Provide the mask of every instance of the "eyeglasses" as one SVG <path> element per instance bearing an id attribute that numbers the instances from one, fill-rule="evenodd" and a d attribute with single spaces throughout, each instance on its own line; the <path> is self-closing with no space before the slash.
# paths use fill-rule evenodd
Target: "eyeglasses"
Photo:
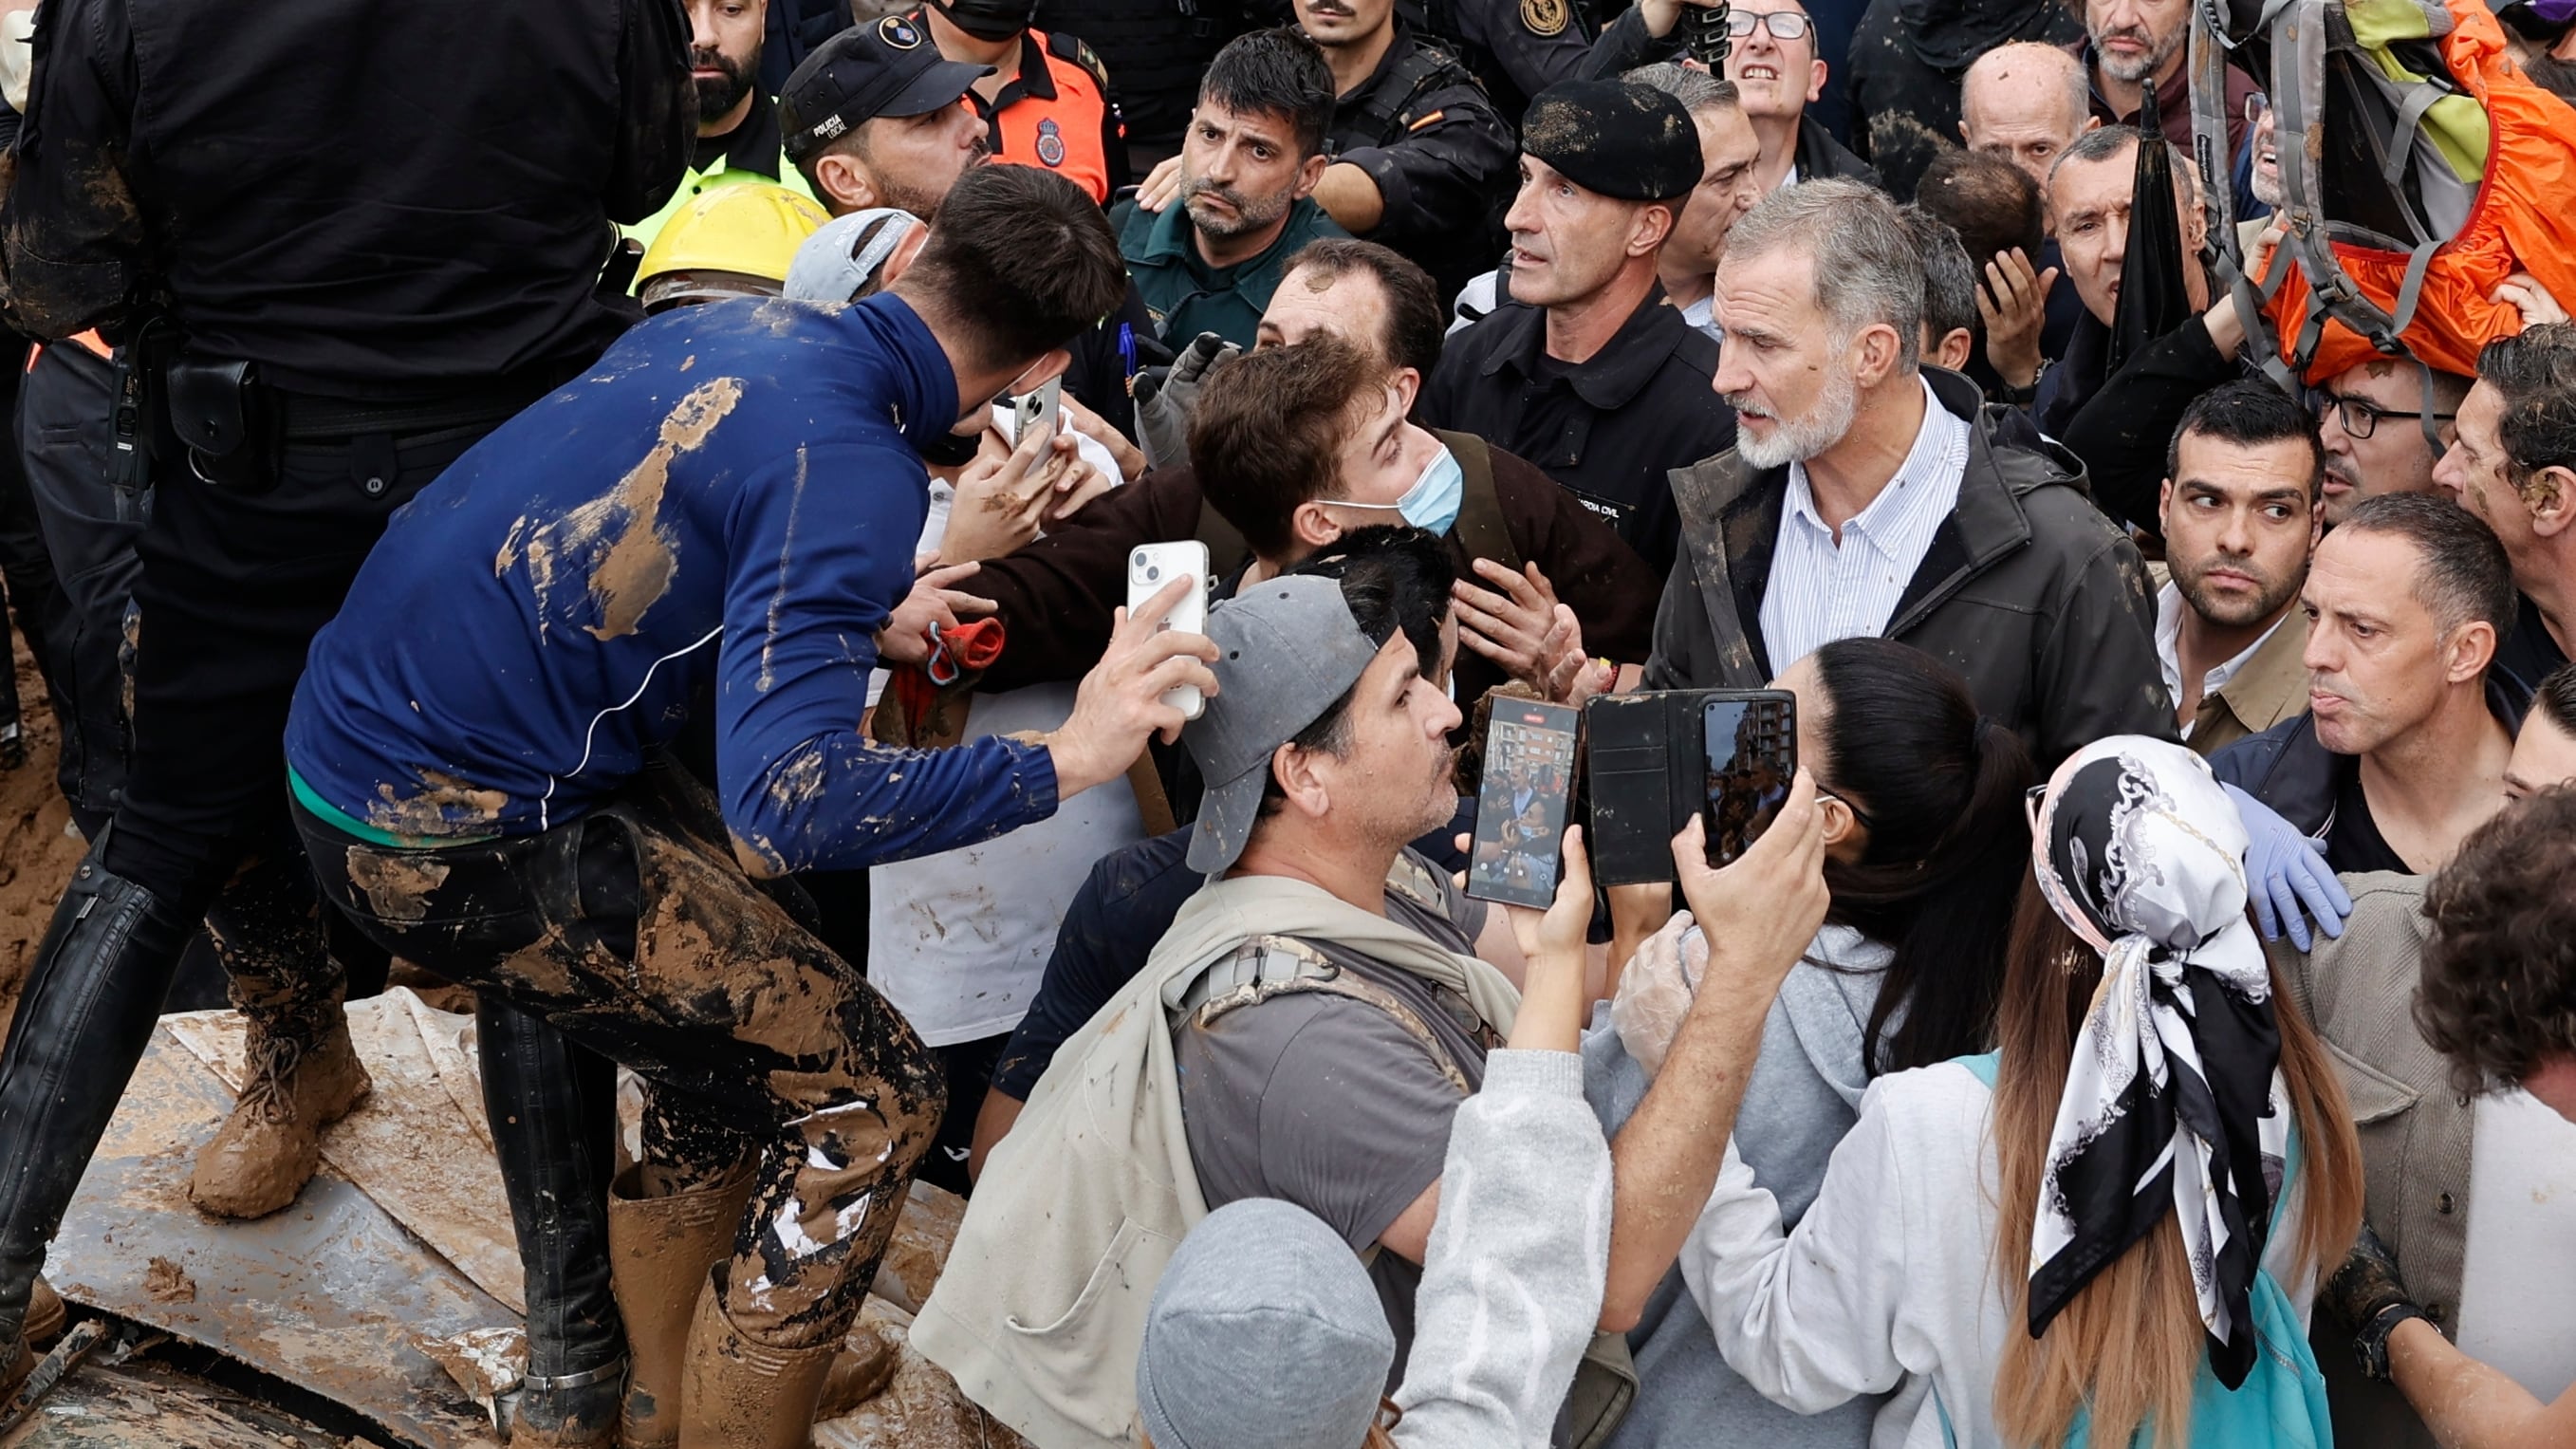
<path id="1" fill-rule="evenodd" d="M 2320 392 L 2317 396 L 2317 408 L 2320 419 L 2332 412 L 2343 431 L 2356 440 L 2366 440 L 2372 437 L 2380 419 L 2392 417 L 2411 420 L 2423 416 L 2435 421 L 2455 421 L 2456 413 L 2421 414 L 2414 410 L 2385 409 L 2358 397 Z"/>
<path id="2" fill-rule="evenodd" d="M 1758 24 L 1767 30 L 1778 41 L 1794 41 L 1808 37 L 1813 27 L 1807 15 L 1792 11 L 1766 13 L 1732 9 L 1728 12 L 1727 27 L 1729 35 L 1739 39 L 1751 36 Z"/>
<path id="3" fill-rule="evenodd" d="M 1817 797 L 1819 803 L 1829 800 L 1839 801 L 1862 827 L 1875 833 L 1876 827 L 1869 814 L 1849 800 L 1847 796 L 1830 791 L 1820 790 Z"/>
<path id="4" fill-rule="evenodd" d="M 2245 125 L 2250 129 L 2258 125 L 2262 116 L 2270 111 L 2271 105 L 2268 95 L 2262 92 L 2254 92 L 2247 96 L 2243 104 L 2242 114 Z"/>

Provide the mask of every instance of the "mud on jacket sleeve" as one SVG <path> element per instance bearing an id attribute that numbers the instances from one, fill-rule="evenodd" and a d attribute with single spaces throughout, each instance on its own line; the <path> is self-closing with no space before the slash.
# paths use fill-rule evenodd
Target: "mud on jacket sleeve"
<path id="1" fill-rule="evenodd" d="M 2179 738 L 2174 709 L 2167 695 L 2154 642 L 2154 608 L 2145 568 L 2134 546 L 2124 536 L 2108 538 L 2067 581 L 2054 625 L 2034 659 L 2033 698 L 2039 703 L 2034 727 L 2037 763 L 2044 772 L 2087 743 L 2116 734 L 2138 734 L 2169 741 Z"/>
<path id="2" fill-rule="evenodd" d="M 0 211 L 11 319 L 18 328 L 42 339 L 66 338 L 94 325 L 117 322 L 137 287 L 146 252 L 142 222 L 124 166 L 138 81 L 132 39 L 120 5 L 107 0 L 54 0 L 40 10 L 29 104 L 21 125 L 15 175 Z"/>
<path id="3" fill-rule="evenodd" d="M 893 750 L 872 744 L 859 730 L 868 675 L 876 660 L 873 636 L 911 585 L 910 532 L 891 527 L 858 481 L 917 465 L 886 448 L 851 446 L 793 456 L 794 478 L 740 489 L 728 525 L 724 618 L 717 691 L 719 795 L 736 844 L 779 872 L 862 866 L 951 850 L 1050 816 L 1058 805 L 1052 757 L 1043 745 L 997 737 L 942 751 Z"/>

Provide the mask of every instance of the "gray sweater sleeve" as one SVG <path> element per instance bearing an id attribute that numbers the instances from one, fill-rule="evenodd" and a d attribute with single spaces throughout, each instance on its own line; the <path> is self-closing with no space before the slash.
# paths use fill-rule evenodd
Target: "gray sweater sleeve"
<path id="1" fill-rule="evenodd" d="M 1611 1162 L 1607 1144 L 1583 1093 L 1582 1062 L 1572 1053 L 1500 1050 L 1488 1057 L 1483 1088 L 1459 1108 L 1453 1121 L 1439 1207 L 1417 1296 L 1414 1346 L 1397 1400 L 1404 1416 L 1392 1435 L 1402 1449 L 1542 1449 L 1595 1326 L 1604 1292 L 1612 1208 Z"/>

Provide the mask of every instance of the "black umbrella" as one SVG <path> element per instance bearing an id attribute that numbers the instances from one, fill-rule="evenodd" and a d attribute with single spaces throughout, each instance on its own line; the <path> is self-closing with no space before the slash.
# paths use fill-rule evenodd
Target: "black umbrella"
<path id="1" fill-rule="evenodd" d="M 2192 315 L 2185 279 L 2181 222 L 2170 153 L 2159 123 L 2155 81 L 2146 80 L 2137 121 L 2139 136 L 2126 250 L 2106 361 L 2108 372 L 2114 373 L 2152 341 L 2179 328 Z"/>

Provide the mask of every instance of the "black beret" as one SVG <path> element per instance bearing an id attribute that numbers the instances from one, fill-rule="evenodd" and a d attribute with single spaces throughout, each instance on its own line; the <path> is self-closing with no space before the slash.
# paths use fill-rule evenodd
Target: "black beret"
<path id="1" fill-rule="evenodd" d="M 1669 201 L 1685 197 L 1701 178 L 1702 156 L 1696 128 L 1682 102 L 1662 90 L 1622 80 L 1564 81 L 1538 94 L 1525 114 L 1521 149 L 1585 188 L 1613 198 L 1634 201 Z"/>

